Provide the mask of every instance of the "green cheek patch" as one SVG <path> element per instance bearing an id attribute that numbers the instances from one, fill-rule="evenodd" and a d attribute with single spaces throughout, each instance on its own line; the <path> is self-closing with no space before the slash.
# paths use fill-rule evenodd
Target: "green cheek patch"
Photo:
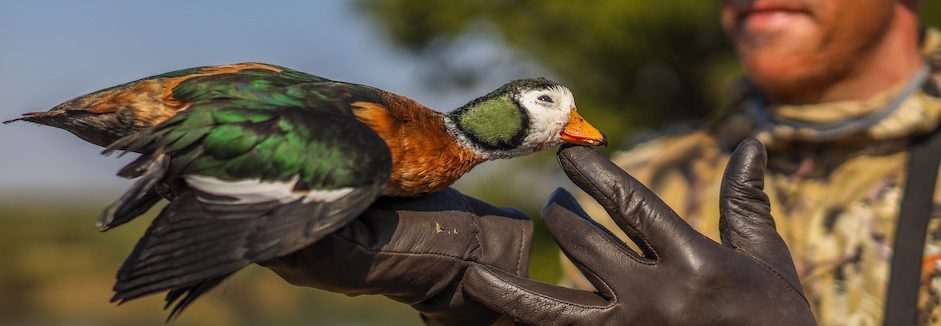
<path id="1" fill-rule="evenodd" d="M 522 117 L 519 110 L 510 98 L 506 97 L 498 97 L 496 98 L 482 102 L 462 114 L 459 120 L 461 127 L 467 132 L 482 142 L 492 146 L 497 146 L 510 142 L 522 126 Z"/>

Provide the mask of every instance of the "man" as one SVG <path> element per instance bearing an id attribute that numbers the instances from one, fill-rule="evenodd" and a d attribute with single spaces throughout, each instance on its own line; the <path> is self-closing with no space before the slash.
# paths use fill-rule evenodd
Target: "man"
<path id="1" fill-rule="evenodd" d="M 822 324 L 876 325 L 882 320 L 895 232 L 906 174 L 930 171 L 905 171 L 909 145 L 914 138 L 936 130 L 941 114 L 938 86 L 941 82 L 941 35 L 937 31 L 920 29 L 917 16 L 918 0 L 788 0 L 774 1 L 724 0 L 721 23 L 734 44 L 750 82 L 732 114 L 706 128 L 683 135 L 662 138 L 613 156 L 613 161 L 647 185 L 698 230 L 718 241 L 718 188 L 723 165 L 731 148 L 746 136 L 755 135 L 769 148 L 767 187 L 778 229 L 790 248 L 809 301 L 813 302 L 817 319 Z M 935 218 L 929 228 L 924 254 L 922 290 L 919 298 L 920 324 L 941 323 L 941 220 Z M 603 216 L 597 205 L 583 200 L 590 215 Z M 573 285 L 586 286 L 583 280 L 570 278 Z M 935 202 L 941 202 L 941 193 L 936 193 Z"/>
<path id="2" fill-rule="evenodd" d="M 821 324 L 878 324 L 883 318 L 892 251 L 906 176 L 924 171 L 905 171 L 912 141 L 935 130 L 941 117 L 938 86 L 941 82 L 941 33 L 919 29 L 916 0 L 724 0 L 721 20 L 736 48 L 749 80 L 731 113 L 706 128 L 681 135 L 655 140 L 614 156 L 612 161 L 647 185 L 695 229 L 770 268 L 764 270 L 790 285 L 789 264 L 773 254 L 753 254 L 783 250 L 766 229 L 761 236 L 752 236 L 731 221 L 774 215 L 778 230 L 789 247 L 804 291 Z M 594 283 L 601 297 L 530 283 L 508 274 L 525 275 L 524 271 L 505 263 L 512 254 L 481 262 L 489 268 L 471 267 L 461 287 L 457 278 L 445 278 L 454 291 L 430 291 L 448 294 L 448 303 L 431 310 L 446 316 L 481 307 L 461 294 L 462 289 L 491 309 L 526 321 L 557 324 L 626 321 L 661 323 L 696 321 L 689 316 L 700 316 L 701 323 L 772 322 L 787 323 L 766 310 L 791 312 L 797 322 L 807 322 L 793 296 L 782 296 L 774 303 L 764 302 L 756 308 L 747 300 L 714 307 L 715 298 L 744 298 L 755 292 L 740 292 L 743 283 L 759 291 L 773 289 L 760 281 L 760 275 L 741 263 L 726 252 L 695 249 L 706 247 L 673 223 L 658 232 L 676 235 L 677 245 L 656 245 L 627 218 L 618 219 L 647 258 L 669 267 L 670 253 L 680 253 L 687 264 L 642 278 L 617 277 L 618 271 L 600 268 L 595 260 L 615 265 L 633 255 L 595 251 L 594 259 L 578 253 L 591 252 L 598 245 L 556 235 L 562 247 L 591 278 L 586 282 L 569 266 L 569 283 L 586 289 Z M 721 190 L 723 167 L 736 143 L 754 135 L 768 147 L 768 174 L 765 179 L 772 215 L 757 209 L 742 210 L 722 199 L 733 187 Z M 927 233 L 909 236 L 927 237 L 919 298 L 919 323 L 941 323 L 941 223 L 934 217 Z M 620 202 L 652 202 L 652 198 L 635 198 L 637 186 L 629 186 L 630 191 L 614 189 L 588 191 L 596 199 L 603 199 L 600 206 L 583 197 L 588 214 L 600 219 L 605 207 L 611 215 L 650 216 L 673 215 L 666 209 L 636 210 L 647 205 L 616 205 Z M 632 295 L 660 303 L 645 307 L 648 316 L 621 313 L 618 303 Z M 581 170 L 565 169 L 574 180 L 614 174 L 609 167 Z M 744 273 L 737 282 L 725 283 L 713 271 L 718 264 L 726 270 Z M 273 268 L 283 275 L 319 258 L 308 256 L 309 261 L 295 261 L 294 268 Z M 330 288 L 321 284 L 304 283 L 310 274 L 300 272 L 295 280 L 300 284 Z M 760 198 L 745 195 L 742 203 L 761 208 Z M 465 315 L 449 322 L 476 322 Z M 758 245 L 749 246 L 736 239 L 750 239 Z M 372 272 L 385 275 L 384 268 L 371 268 Z M 628 177 L 610 179 L 628 183 Z M 667 276 L 673 283 L 655 279 Z M 649 281 L 656 287 L 638 286 Z M 696 301 L 699 295 L 713 299 Z M 761 230 L 753 225 L 744 230 Z M 781 294 L 792 290 L 777 288 Z M 511 248 L 528 249 L 523 244 Z"/>

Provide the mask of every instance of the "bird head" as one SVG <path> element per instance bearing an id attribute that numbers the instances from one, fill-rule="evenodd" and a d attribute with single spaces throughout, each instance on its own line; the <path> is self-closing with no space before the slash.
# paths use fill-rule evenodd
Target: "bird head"
<path id="1" fill-rule="evenodd" d="M 596 146 L 606 145 L 607 141 L 604 135 L 578 114 L 573 95 L 568 88 L 544 78 L 512 81 L 484 96 L 476 99 L 448 114 L 448 128 L 463 144 L 471 147 L 488 159 L 507 158 L 522 156 L 567 142 L 581 145 Z"/>

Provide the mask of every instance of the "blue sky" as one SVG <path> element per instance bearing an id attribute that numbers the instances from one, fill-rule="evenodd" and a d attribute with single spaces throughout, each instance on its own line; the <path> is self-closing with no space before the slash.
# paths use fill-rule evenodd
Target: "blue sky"
<path id="1" fill-rule="evenodd" d="M 478 89 L 437 93 L 424 86 L 421 77 L 422 62 L 398 50 L 384 39 L 378 26 L 352 8 L 353 1 L 280 1 L 274 2 L 212 1 L 0 1 L 0 119 L 5 120 L 29 111 L 43 111 L 73 97 L 146 76 L 188 67 L 252 61 L 272 63 L 338 80 L 367 84 L 412 97 L 429 106 L 441 110 L 449 110 L 497 86 L 511 76 L 493 76 Z M 130 183 L 113 175 L 128 160 L 99 156 L 100 149 L 58 129 L 22 123 L 0 126 L 0 196 L 54 193 L 58 195 L 117 194 Z"/>

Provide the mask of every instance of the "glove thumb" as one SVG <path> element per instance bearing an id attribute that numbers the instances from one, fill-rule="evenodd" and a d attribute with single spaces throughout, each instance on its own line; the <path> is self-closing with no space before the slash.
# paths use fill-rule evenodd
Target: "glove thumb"
<path id="1" fill-rule="evenodd" d="M 777 271 L 793 285 L 799 285 L 797 274 L 787 246 L 775 228 L 775 222 L 771 214 L 769 198 L 764 192 L 764 174 L 767 158 L 764 146 L 756 139 L 750 138 L 740 143 L 730 159 L 722 181 L 720 197 L 720 234 L 723 245 L 732 249 L 744 252 L 764 262 Z"/>

